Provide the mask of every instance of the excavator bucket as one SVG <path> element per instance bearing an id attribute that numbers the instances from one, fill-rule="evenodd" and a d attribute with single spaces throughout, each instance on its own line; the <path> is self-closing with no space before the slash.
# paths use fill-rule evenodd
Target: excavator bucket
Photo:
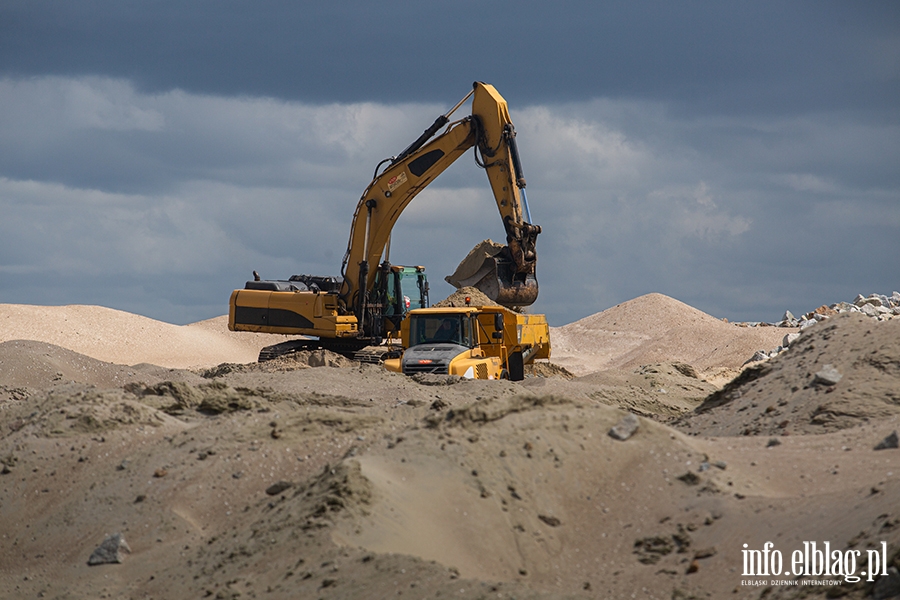
<path id="1" fill-rule="evenodd" d="M 453 275 L 447 276 L 445 280 L 457 288 L 474 287 L 483 293 L 494 302 L 507 307 L 517 307 L 528 306 L 534 303 L 538 296 L 538 283 L 534 274 L 521 275 L 516 273 L 515 264 L 510 257 L 506 246 L 487 240 L 477 245 L 459 265 Z"/>

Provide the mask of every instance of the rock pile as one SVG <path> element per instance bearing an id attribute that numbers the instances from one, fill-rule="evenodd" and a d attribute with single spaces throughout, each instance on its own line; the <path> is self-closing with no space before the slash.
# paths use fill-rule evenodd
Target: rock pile
<path id="1" fill-rule="evenodd" d="M 858 294 L 852 303 L 841 302 L 828 306 L 824 305 L 806 314 L 800 319 L 795 318 L 790 311 L 786 311 L 780 322 L 773 324 L 780 327 L 798 327 L 802 330 L 834 315 L 849 312 L 857 312 L 879 320 L 888 320 L 900 315 L 900 292 L 894 291 L 891 297 L 880 294 L 872 294 L 867 297 Z"/>
<path id="2" fill-rule="evenodd" d="M 894 291 L 891 296 L 873 293 L 866 297 L 860 294 L 851 302 L 839 302 L 829 306 L 825 305 L 805 314 L 799 320 L 790 311 L 786 311 L 778 323 L 738 323 L 739 326 L 769 326 L 805 329 L 838 314 L 852 312 L 859 313 L 880 321 L 889 320 L 900 316 L 900 292 Z M 785 335 L 781 345 L 769 351 L 759 350 L 745 364 L 761 361 L 776 356 L 785 350 L 799 337 L 799 333 L 790 333 Z"/>

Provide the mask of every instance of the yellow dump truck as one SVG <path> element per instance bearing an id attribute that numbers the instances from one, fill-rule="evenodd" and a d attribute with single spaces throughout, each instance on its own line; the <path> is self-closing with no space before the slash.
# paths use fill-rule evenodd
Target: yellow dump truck
<path id="1" fill-rule="evenodd" d="M 404 350 L 400 357 L 385 360 L 385 369 L 410 375 L 418 373 L 450 374 L 475 379 L 501 379 L 524 380 L 524 367 L 537 359 L 550 357 L 549 325 L 544 315 L 516 313 L 501 306 L 465 306 L 453 308 L 428 308 L 411 310 L 401 326 L 401 339 Z"/>

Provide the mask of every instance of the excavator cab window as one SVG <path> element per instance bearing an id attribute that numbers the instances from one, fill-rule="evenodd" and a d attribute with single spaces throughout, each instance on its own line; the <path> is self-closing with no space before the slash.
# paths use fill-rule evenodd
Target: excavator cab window
<path id="1" fill-rule="evenodd" d="M 409 267 L 404 267 L 397 275 L 399 279 L 399 286 L 406 311 L 415 309 L 428 307 L 428 300 L 426 291 L 427 281 L 424 272 L 418 272 L 415 268 Z"/>

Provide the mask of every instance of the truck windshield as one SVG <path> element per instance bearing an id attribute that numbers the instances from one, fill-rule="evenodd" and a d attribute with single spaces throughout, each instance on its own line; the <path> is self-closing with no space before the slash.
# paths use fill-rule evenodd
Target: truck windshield
<path id="1" fill-rule="evenodd" d="M 470 341 L 471 337 L 468 318 L 458 315 L 412 315 L 410 323 L 411 345 L 426 343 L 453 343 L 471 347 Z"/>

